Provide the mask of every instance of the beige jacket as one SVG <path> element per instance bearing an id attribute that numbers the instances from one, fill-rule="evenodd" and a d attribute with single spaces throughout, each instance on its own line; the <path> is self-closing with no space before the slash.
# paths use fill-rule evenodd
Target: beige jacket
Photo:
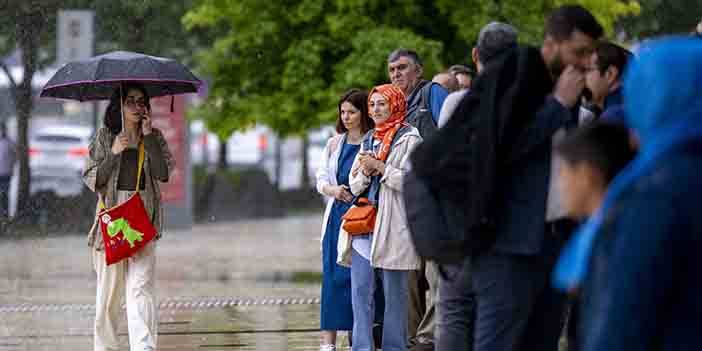
<path id="1" fill-rule="evenodd" d="M 96 215 L 100 208 L 100 199 L 104 201 L 106 207 L 110 208 L 118 205 L 118 180 L 121 163 L 121 156 L 112 154 L 111 149 L 115 136 L 105 127 L 99 129 L 90 145 L 88 161 L 82 175 L 84 182 L 89 189 L 97 193 L 98 197 L 98 202 L 96 206 Z M 160 182 L 167 182 L 175 163 L 165 139 L 160 131 L 154 127 L 152 134 L 144 138 L 145 152 L 144 168 L 145 189 L 141 193 L 144 204 L 153 224 L 160 236 L 163 228 L 163 210 L 161 205 Z M 99 251 L 104 247 L 96 217 L 95 222 L 88 234 L 88 245 Z"/>
<path id="2" fill-rule="evenodd" d="M 421 261 L 413 245 L 407 223 L 402 191 L 402 186 L 404 174 L 409 168 L 409 156 L 414 147 L 422 141 L 417 128 L 411 127 L 411 130 L 401 136 L 393 146 L 386 161 L 385 173 L 381 179 L 377 217 L 371 247 L 371 263 L 373 267 L 392 270 L 416 270 L 421 268 Z M 351 192 L 355 195 L 362 193 L 370 184 L 370 178 L 366 176 L 359 170 L 358 154 L 351 169 L 350 182 Z M 339 235 L 337 263 L 346 266 L 350 266 L 352 249 L 351 238 L 342 228 Z"/>

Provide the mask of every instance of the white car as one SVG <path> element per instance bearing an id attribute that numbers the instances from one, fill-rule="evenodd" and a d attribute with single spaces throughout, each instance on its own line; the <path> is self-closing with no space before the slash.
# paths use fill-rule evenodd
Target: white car
<path id="1" fill-rule="evenodd" d="M 90 141 L 93 131 L 91 127 L 79 125 L 57 125 L 53 126 L 44 126 L 32 134 L 29 145 L 29 151 L 31 175 L 31 194 L 41 191 L 51 191 L 62 197 L 79 195 L 84 187 L 81 175 L 84 166 L 87 160 Z"/>
<path id="2" fill-rule="evenodd" d="M 264 160 L 269 152 L 268 147 L 270 138 L 270 133 L 268 128 L 257 126 L 246 131 L 234 133 L 227 141 L 227 164 L 236 167 L 261 167 Z M 217 164 L 219 156 L 219 141 L 215 134 L 206 131 L 203 121 L 197 120 L 190 122 L 190 137 L 191 141 L 190 150 L 192 163 L 198 165 L 202 164 L 207 160 L 209 164 Z"/>

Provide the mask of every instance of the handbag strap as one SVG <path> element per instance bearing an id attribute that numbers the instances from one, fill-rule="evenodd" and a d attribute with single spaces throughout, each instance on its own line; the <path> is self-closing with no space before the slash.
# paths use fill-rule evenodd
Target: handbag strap
<path id="1" fill-rule="evenodd" d="M 139 142 L 138 151 L 138 161 L 137 178 L 135 190 L 135 192 L 138 192 L 140 187 L 140 182 L 145 156 L 144 145 L 143 140 Z"/>
<path id="2" fill-rule="evenodd" d="M 142 175 L 142 171 L 145 158 L 145 152 L 143 140 L 139 142 L 138 151 L 138 160 L 137 177 L 136 181 L 135 192 L 139 191 L 141 175 Z M 101 195 L 100 197 L 99 206 L 101 210 L 106 208 L 104 201 Z"/>

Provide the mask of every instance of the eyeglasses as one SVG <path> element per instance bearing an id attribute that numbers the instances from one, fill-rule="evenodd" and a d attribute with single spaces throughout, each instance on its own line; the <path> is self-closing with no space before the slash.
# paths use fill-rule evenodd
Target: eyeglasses
<path id="1" fill-rule="evenodd" d="M 145 107 L 146 107 L 146 102 L 143 98 L 137 100 L 131 97 L 128 97 L 125 101 L 125 103 L 128 107 L 133 108 L 137 107 L 137 106 L 142 108 Z"/>

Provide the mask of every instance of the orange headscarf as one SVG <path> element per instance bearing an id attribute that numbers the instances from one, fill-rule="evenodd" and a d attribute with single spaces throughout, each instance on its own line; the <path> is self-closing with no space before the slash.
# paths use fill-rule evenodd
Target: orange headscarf
<path id="1" fill-rule="evenodd" d="M 404 122 L 407 108 L 405 94 L 398 88 L 391 84 L 384 84 L 373 88 L 368 95 L 369 103 L 372 95 L 377 92 L 381 94 L 386 99 L 390 106 L 391 116 L 381 124 L 376 124 L 374 136 L 375 139 L 382 140 L 386 133 L 390 130 L 403 123 Z M 369 111 L 371 110 L 369 105 Z"/>
<path id="2" fill-rule="evenodd" d="M 369 105 L 371 97 L 374 93 L 379 93 L 386 99 L 390 106 L 390 117 L 381 124 L 375 124 L 374 138 L 381 141 L 382 145 L 377 156 L 379 159 L 384 161 L 389 153 L 393 138 L 395 134 L 402 126 L 405 120 L 407 107 L 404 93 L 398 88 L 391 84 L 384 84 L 373 88 L 370 92 L 368 96 Z M 371 110 L 369 106 L 369 111 Z"/>

